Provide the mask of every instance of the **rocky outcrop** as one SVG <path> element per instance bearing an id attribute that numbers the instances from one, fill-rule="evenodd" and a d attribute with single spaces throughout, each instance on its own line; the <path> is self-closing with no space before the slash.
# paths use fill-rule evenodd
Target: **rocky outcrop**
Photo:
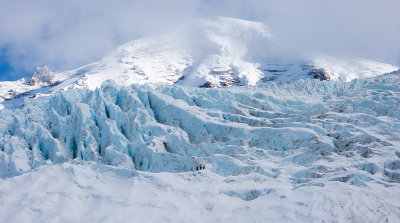
<path id="1" fill-rule="evenodd" d="M 42 66 L 44 67 L 37 67 L 36 70 L 32 76 L 30 82 L 29 81 L 30 86 L 33 86 L 39 84 L 50 84 L 52 79 L 54 78 L 54 72 L 53 72 L 46 66 Z"/>
<path id="2" fill-rule="evenodd" d="M 314 75 L 313 76 L 314 79 L 318 79 L 322 81 L 326 80 L 330 80 L 331 79 L 329 75 L 324 68 L 314 68 L 316 69 L 312 69 L 308 74 L 310 75 Z"/>
<path id="3" fill-rule="evenodd" d="M 201 88 L 216 88 L 219 86 L 217 84 L 209 81 L 206 81 L 204 84 L 199 86 Z"/>
<path id="4" fill-rule="evenodd" d="M 230 87 L 236 85 L 241 85 L 241 81 L 238 77 L 234 77 L 235 72 L 230 68 L 226 68 L 228 69 L 216 69 L 211 71 L 211 72 L 214 76 L 214 80 L 212 81 L 207 81 L 203 84 L 198 87 L 202 88 L 211 88 L 226 87 Z"/>

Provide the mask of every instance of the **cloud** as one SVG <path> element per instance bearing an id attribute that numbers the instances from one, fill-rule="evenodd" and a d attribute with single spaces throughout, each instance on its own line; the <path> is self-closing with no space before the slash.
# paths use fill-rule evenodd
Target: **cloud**
<path id="1" fill-rule="evenodd" d="M 307 53 L 324 53 L 352 57 L 364 57 L 390 63 L 394 63 L 400 65 L 400 15 L 398 11 L 400 8 L 400 1 L 396 0 L 375 1 L 373 0 L 354 0 L 346 1 L 342 0 L 328 1 L 307 0 L 291 2 L 283 0 L 271 13 L 267 22 L 272 30 L 280 37 L 282 41 L 290 45 L 294 48 L 298 48 Z"/>
<path id="2" fill-rule="evenodd" d="M 396 0 L 376 1 L 372 0 L 332 1 L 305 0 L 301 1 L 235 0 L 122 0 L 115 1 L 107 0 L 86 1 L 76 0 L 63 1 L 45 0 L 16 0 L 10 1 L 0 0 L 0 48 L 15 75 L 12 79 L 19 78 L 18 74 L 32 71 L 34 67 L 48 64 L 52 69 L 61 70 L 70 69 L 99 59 L 121 43 L 147 35 L 172 29 L 185 21 L 196 17 L 220 15 L 261 21 L 268 25 L 273 34 L 289 47 L 306 55 L 321 53 L 365 57 L 382 61 L 400 64 L 400 16 L 398 12 L 400 2 Z"/>

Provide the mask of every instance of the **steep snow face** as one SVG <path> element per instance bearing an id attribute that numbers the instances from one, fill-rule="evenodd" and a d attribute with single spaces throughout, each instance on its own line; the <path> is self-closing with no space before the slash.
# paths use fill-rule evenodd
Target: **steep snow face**
<path id="1" fill-rule="evenodd" d="M 264 76 L 258 68 L 259 64 L 246 60 L 249 44 L 255 44 L 261 41 L 270 41 L 270 35 L 263 24 L 231 18 L 215 17 L 194 21 L 179 28 L 175 31 L 148 38 L 140 39 L 124 44 L 101 62 L 108 65 L 100 68 L 94 74 L 97 78 L 99 73 L 106 76 L 103 80 L 110 78 L 120 79 L 119 74 L 124 74 L 128 76 L 126 84 L 138 83 L 163 84 L 173 84 L 181 77 L 180 85 L 197 87 L 208 81 L 219 83 L 219 75 L 229 72 L 242 83 L 248 85 L 253 85 Z M 100 83 L 95 82 L 93 78 L 88 77 L 88 88 L 98 87 Z M 117 67 L 122 70 L 115 71 Z"/>
<path id="2" fill-rule="evenodd" d="M 348 81 L 355 78 L 365 78 L 400 69 L 395 66 L 362 59 L 351 59 L 343 60 L 326 56 L 307 61 L 277 60 L 279 52 L 284 51 L 278 47 L 285 44 L 279 42 L 279 38 L 274 38 L 269 30 L 261 23 L 225 17 L 213 17 L 191 21 L 170 32 L 129 42 L 119 47 L 101 61 L 66 72 L 52 72 L 44 68 L 39 68 L 30 80 L 21 80 L 14 82 L 0 82 L 0 108 L 5 107 L 9 108 L 21 105 L 25 96 L 35 97 L 41 94 L 51 94 L 60 90 L 86 88 L 93 90 L 98 87 L 107 79 L 114 79 L 119 85 L 129 86 L 133 84 L 148 84 L 152 86 L 177 84 L 185 86 L 198 87 L 223 87 L 237 85 L 248 85 L 252 86 L 257 83 L 271 81 L 279 83 L 293 82 L 299 79 L 309 79 L 313 78 Z M 329 78 L 315 76 L 313 71 L 322 68 Z"/>
<path id="3" fill-rule="evenodd" d="M 277 85 L 273 82 L 254 87 L 238 87 L 219 89 L 186 88 L 175 85 L 152 88 L 135 85 L 127 89 L 110 80 L 94 91 L 84 89 L 59 92 L 52 96 L 26 100 L 24 108 L 0 111 L 0 177 L 0 221 L 32 221 L 57 216 L 74 221 L 98 208 L 104 212 L 88 215 L 96 221 L 109 218 L 112 210 L 125 216 L 175 221 L 186 217 L 211 221 L 250 218 L 255 221 L 266 219 L 273 221 L 353 221 L 357 222 L 389 220 L 395 222 L 399 220 L 400 162 L 400 71 L 378 77 L 350 82 L 303 80 L 287 85 Z M 194 171 L 199 164 L 206 165 L 206 171 Z M 60 208 L 51 204 L 67 204 Z M 221 213 L 233 213 L 222 218 Z M 152 215 L 155 207 L 158 215 Z M 24 207 L 15 210 L 16 205 Z"/>

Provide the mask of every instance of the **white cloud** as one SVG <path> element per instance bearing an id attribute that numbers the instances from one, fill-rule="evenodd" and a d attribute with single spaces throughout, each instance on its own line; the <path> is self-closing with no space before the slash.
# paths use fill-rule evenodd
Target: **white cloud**
<path id="1" fill-rule="evenodd" d="M 7 48 L 7 58 L 16 70 L 31 70 L 36 66 L 47 64 L 54 69 L 62 70 L 72 68 L 101 58 L 114 47 L 126 41 L 150 34 L 170 29 L 188 19 L 195 17 L 218 15 L 260 20 L 267 24 L 275 35 L 290 47 L 306 54 L 323 53 L 367 57 L 385 62 L 400 64 L 400 16 L 398 12 L 400 8 L 400 1 L 396 0 L 375 1 L 371 0 L 345 0 L 331 1 L 307 0 L 300 1 L 234 0 L 122 0 L 115 1 L 107 0 L 86 1 L 78 0 L 61 1 L 47 0 L 12 0 L 0 0 L 0 48 Z"/>

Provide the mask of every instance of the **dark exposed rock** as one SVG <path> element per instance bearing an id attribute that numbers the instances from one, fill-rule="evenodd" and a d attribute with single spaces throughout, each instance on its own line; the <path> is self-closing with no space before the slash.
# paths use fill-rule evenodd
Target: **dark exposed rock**
<path id="1" fill-rule="evenodd" d="M 202 85 L 198 86 L 201 88 L 216 88 L 219 86 L 215 83 L 213 83 L 209 81 L 206 82 Z"/>
<path id="2" fill-rule="evenodd" d="M 273 69 L 269 70 L 264 70 L 272 73 L 282 72 L 286 72 L 288 70 L 280 70 Z"/>
<path id="3" fill-rule="evenodd" d="M 267 82 L 272 81 L 278 78 L 278 76 L 271 76 L 267 77 L 263 77 L 262 79 L 262 82 L 265 82 L 263 83 Z"/>
<path id="4" fill-rule="evenodd" d="M 313 76 L 314 79 L 318 79 L 322 81 L 325 80 L 330 80 L 330 76 L 329 75 L 324 68 L 314 68 L 316 69 L 312 69 L 308 74 L 310 75 L 314 75 Z"/>
<path id="5" fill-rule="evenodd" d="M 47 86 L 49 87 L 53 87 L 58 85 L 63 82 L 61 81 L 57 81 L 53 83 L 51 83 Z"/>

